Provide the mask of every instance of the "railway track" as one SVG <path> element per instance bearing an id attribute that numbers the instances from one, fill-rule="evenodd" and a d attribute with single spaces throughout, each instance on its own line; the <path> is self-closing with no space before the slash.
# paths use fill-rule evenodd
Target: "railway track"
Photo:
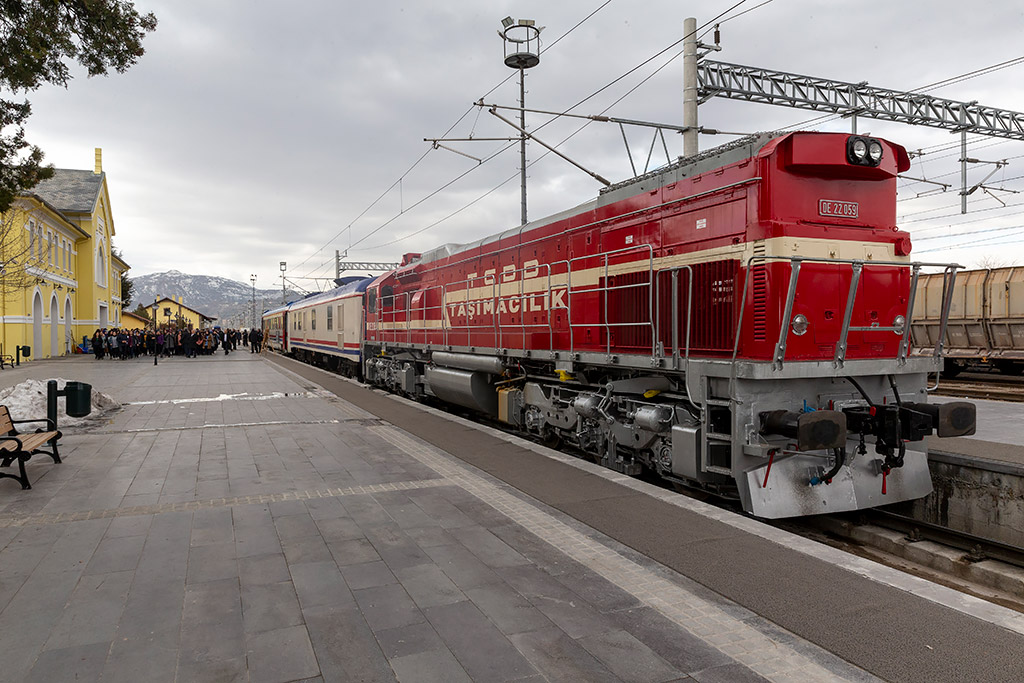
<path id="1" fill-rule="evenodd" d="M 869 510 L 799 519 L 782 520 L 773 524 L 791 532 L 927 579 L 1020 612 L 1024 613 L 1024 591 L 1020 583 L 1020 569 L 1024 567 L 1024 548 L 957 531 L 885 510 Z M 896 541 L 884 531 L 894 531 L 903 536 L 901 541 Z M 929 541 L 921 551 L 912 550 L 917 542 Z"/>
<path id="2" fill-rule="evenodd" d="M 1024 402 L 1024 377 L 1009 376 L 992 373 L 965 373 L 955 378 L 942 378 L 939 387 L 933 394 L 944 396 L 1017 402 Z"/>
<path id="3" fill-rule="evenodd" d="M 866 522 L 885 528 L 906 533 L 909 541 L 929 540 L 950 547 L 965 551 L 964 561 L 973 562 L 989 559 L 1019 567 L 1024 569 L 1024 548 L 995 541 L 971 534 L 951 529 L 881 509 L 872 509 L 865 512 L 863 516 Z"/>

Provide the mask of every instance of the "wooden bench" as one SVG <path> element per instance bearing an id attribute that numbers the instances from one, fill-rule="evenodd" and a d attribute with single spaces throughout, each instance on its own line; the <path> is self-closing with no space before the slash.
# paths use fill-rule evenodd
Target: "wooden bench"
<path id="1" fill-rule="evenodd" d="M 9 467 L 14 461 L 18 462 L 20 476 L 0 471 L 0 478 L 14 478 L 20 482 L 23 490 L 31 488 L 25 469 L 25 462 L 38 453 L 50 456 L 55 463 L 61 463 L 56 442 L 63 435 L 49 418 L 30 420 L 12 420 L 8 406 L 0 405 L 0 467 Z M 48 430 L 40 429 L 26 433 L 17 431 L 16 425 L 26 423 L 46 423 Z M 49 451 L 42 449 L 51 439 L 53 443 Z"/>

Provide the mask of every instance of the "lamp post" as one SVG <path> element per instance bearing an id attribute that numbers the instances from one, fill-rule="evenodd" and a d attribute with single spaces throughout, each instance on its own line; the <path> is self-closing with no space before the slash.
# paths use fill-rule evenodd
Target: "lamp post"
<path id="1" fill-rule="evenodd" d="M 282 283 L 282 305 L 287 304 L 286 297 L 285 272 L 287 268 L 287 265 L 285 261 L 280 262 L 280 267 Z"/>
<path id="2" fill-rule="evenodd" d="M 162 350 L 161 347 L 156 344 L 156 335 L 158 334 L 157 317 L 159 300 L 155 299 L 153 305 L 153 340 L 154 362 L 154 366 L 158 365 L 158 358 Z"/>
<path id="3" fill-rule="evenodd" d="M 541 46 L 539 36 L 544 27 L 538 27 L 534 20 L 526 19 L 515 20 L 510 16 L 501 20 L 502 28 L 499 32 L 504 44 L 504 63 L 509 67 L 519 71 L 520 79 L 520 137 L 521 221 L 524 226 L 527 222 L 527 183 L 526 154 L 527 146 L 525 96 L 525 71 L 539 65 Z"/>
<path id="4" fill-rule="evenodd" d="M 252 285 L 252 319 L 251 317 L 252 324 L 250 330 L 255 328 L 256 313 L 255 304 L 255 284 L 257 276 L 251 273 L 250 278 Z"/>

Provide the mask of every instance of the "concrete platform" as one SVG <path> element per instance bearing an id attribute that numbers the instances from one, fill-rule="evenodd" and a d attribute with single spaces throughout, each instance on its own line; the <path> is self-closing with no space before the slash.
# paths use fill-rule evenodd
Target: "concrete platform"
<path id="1" fill-rule="evenodd" d="M 128 405 L 109 419 L 63 438 L 64 464 L 29 461 L 30 492 L 0 479 L 0 681 L 46 680 L 161 681 L 545 681 L 711 681 L 1022 680 L 1024 620 L 1021 616 L 602 469 L 367 389 L 291 361 L 235 353 L 189 360 L 41 361 L 0 373 L 0 386 L 56 376 L 85 381 Z"/>
<path id="2" fill-rule="evenodd" d="M 1024 408 L 1021 403 L 980 399 L 961 399 L 937 396 L 930 399 L 936 402 L 948 402 L 958 400 L 967 400 L 977 405 L 977 433 L 969 437 L 946 438 L 928 437 L 929 450 L 944 454 L 964 456 L 969 459 L 986 461 L 995 472 L 1010 472 L 1024 477 L 1024 431 L 1021 427 L 1022 412 Z"/>

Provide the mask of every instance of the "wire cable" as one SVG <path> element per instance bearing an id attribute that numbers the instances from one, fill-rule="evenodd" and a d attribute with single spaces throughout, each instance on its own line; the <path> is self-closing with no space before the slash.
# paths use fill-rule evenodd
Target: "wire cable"
<path id="1" fill-rule="evenodd" d="M 426 157 L 432 151 L 431 147 L 419 157 L 403 174 L 386 189 L 350 222 L 321 247 L 295 267 L 296 270 L 336 241 L 346 230 L 350 230 L 354 224 L 368 212 L 407 177 Z M 552 48 L 612 2 L 612 0 L 606 0 L 542 50 L 542 54 Z M 444 137 L 451 133 L 476 107 L 471 105 L 440 137 Z M 485 93 L 482 97 L 487 97 L 514 77 L 514 73 L 507 76 Z M 325 262 L 317 267 L 317 271 L 329 262 Z M 404 211 L 406 211 L 421 203 L 418 202 Z M 354 246 L 357 242 L 349 246 Z"/>
<path id="2" fill-rule="evenodd" d="M 630 75 L 634 73 L 687 39 L 688 35 L 681 38 L 600 88 L 560 113 L 568 113 Z M 504 152 L 515 147 L 517 143 L 512 143 L 485 158 L 481 163 L 450 181 L 440 188 L 432 192 L 407 210 L 411 209 L 437 194 L 492 159 Z M 749 0 L 740 0 L 726 10 L 696 29 L 698 31 L 712 25 L 726 15 L 747 2 Z M 670 60 L 644 79 L 611 105 L 603 110 L 602 114 L 633 92 L 641 85 L 649 80 L 656 73 L 673 61 Z M 397 219 L 398 214 L 371 231 L 350 245 L 350 250 Z M 423 228 L 407 235 L 377 246 L 388 246 L 423 232 L 428 228 Z M 589 121 L 554 146 L 556 149 L 593 122 Z M 497 186 L 492 188 L 469 204 L 473 204 L 510 181 L 507 179 Z M 440 221 L 434 223 L 428 227 L 433 227 L 449 217 L 456 215 L 469 206 L 468 204 Z M 530 163 L 528 167 L 532 166 L 548 156 L 551 152 L 546 152 Z M 557 116 L 535 128 L 535 132 L 545 127 L 558 117 Z M 366 251 L 378 247 L 367 247 Z M 764 1 L 761 5 L 768 4 Z"/>
<path id="3" fill-rule="evenodd" d="M 641 62 L 634 68 L 580 100 L 550 120 L 537 127 L 535 131 L 540 130 L 548 125 L 562 114 L 567 114 L 609 87 L 629 76 L 650 63 L 652 60 L 665 53 L 688 38 L 687 35 L 650 57 Z M 517 174 L 507 178 L 461 208 L 427 226 L 386 243 L 366 248 L 368 250 L 389 246 L 416 236 L 430 228 L 435 226 L 456 215 L 483 199 L 518 176 Z M 601 111 L 601 116 L 631 94 L 678 58 L 681 52 L 677 52 L 664 63 Z M 749 0 L 741 0 L 701 26 L 696 31 L 713 25 L 718 21 L 720 26 L 726 19 L 718 20 L 723 16 Z M 592 124 L 594 121 L 588 121 L 571 133 L 552 146 L 557 148 Z M 515 142 L 506 146 L 496 153 L 483 160 L 485 162 L 489 161 L 514 147 Z M 553 153 L 546 152 L 535 160 L 527 164 L 528 168 L 540 162 Z M 366 237 L 370 236 L 394 220 L 395 217 L 368 233 Z M 763 6 L 773 1 L 767 0 L 752 9 Z M 352 248 L 367 238 L 361 238 L 359 242 L 351 244 Z M 741 12 L 729 18 L 734 18 L 746 12 Z M 459 180 L 463 175 L 453 181 Z M 436 195 L 436 191 L 430 195 Z"/>

